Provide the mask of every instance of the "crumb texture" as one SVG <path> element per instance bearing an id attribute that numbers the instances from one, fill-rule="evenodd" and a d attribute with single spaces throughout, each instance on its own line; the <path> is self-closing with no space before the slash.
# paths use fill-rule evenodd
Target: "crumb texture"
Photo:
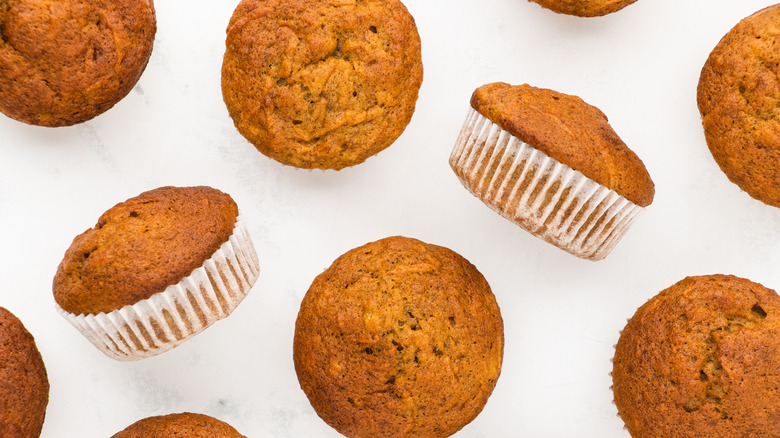
<path id="1" fill-rule="evenodd" d="M 530 0 L 546 8 L 558 13 L 583 17 L 590 17 L 601 16 L 618 11 L 635 2 L 637 0 Z"/>
<path id="2" fill-rule="evenodd" d="M 131 425 L 122 431 L 115 434 L 112 438 L 230 438 L 247 438 L 236 431 L 233 427 L 222 421 L 206 415 L 190 413 L 180 413 L 146 418 Z"/>
<path id="3" fill-rule="evenodd" d="M 331 267 L 315 279 L 303 301 L 296 324 L 294 343 L 294 361 L 300 384 L 320 417 L 347 437 L 386 437 L 390 436 L 445 437 L 454 433 L 477 416 L 494 388 L 500 373 L 503 354 L 503 322 L 495 299 L 486 281 L 473 265 L 449 249 L 402 237 L 391 237 L 351 250 L 336 260 Z"/>
<path id="4" fill-rule="evenodd" d="M 745 279 L 731 276 L 715 275 L 687 278 L 663 291 L 640 308 L 627 324 L 617 344 L 613 366 L 613 387 L 615 402 L 628 430 L 634 438 L 767 438 L 780 436 L 780 298 L 774 291 Z"/>

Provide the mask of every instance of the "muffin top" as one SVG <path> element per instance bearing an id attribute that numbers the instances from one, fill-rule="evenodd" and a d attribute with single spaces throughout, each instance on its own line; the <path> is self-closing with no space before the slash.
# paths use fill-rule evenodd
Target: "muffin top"
<path id="1" fill-rule="evenodd" d="M 628 430 L 634 438 L 653 438 L 660 437 L 695 438 L 780 437 L 780 387 L 777 380 L 780 375 L 780 298 L 774 291 L 745 279 L 732 276 L 713 275 L 687 278 L 665 290 L 642 306 L 628 322 L 618 342 L 613 363 L 613 387 L 615 402 Z"/>
<path id="2" fill-rule="evenodd" d="M 162 416 L 150 417 L 140 420 L 112 436 L 112 438 L 238 438 L 246 438 L 226 423 L 212 417 L 200 414 L 188 413 L 180 413 Z"/>
<path id="3" fill-rule="evenodd" d="M 229 23 L 222 72 L 222 88 L 224 100 L 238 130 L 262 153 L 282 163 L 302 168 L 339 169 L 358 164 L 387 147 L 402 133 L 412 116 L 422 79 L 420 39 L 413 18 L 399 0 L 336 1 L 313 0 L 243 0 L 236 9 Z"/>
<path id="4" fill-rule="evenodd" d="M 53 289 L 55 299 L 61 308 L 73 314 L 88 314 L 107 313 L 125 306 L 134 304 L 178 282 L 204 263 L 232 234 L 238 214 L 238 207 L 229 195 L 209 187 L 162 187 L 144 193 L 114 206 L 102 215 L 95 226 L 75 238 L 66 252 L 54 278 Z"/>
<path id="5" fill-rule="evenodd" d="M 35 344 L 33 337 L 13 314 L 0 306 L 0 436 L 4 438 L 34 438 L 40 436 L 48 402 L 49 386 L 46 370 L 40 354 Z"/>
<path id="6" fill-rule="evenodd" d="M 655 194 L 654 184 L 641 160 L 630 150 L 609 125 L 607 117 L 597 108 L 586 103 L 578 97 L 526 85 L 514 86 L 504 83 L 491 83 L 476 89 L 471 98 L 471 105 L 475 110 L 519 139 L 604 186 L 616 192 L 635 204 L 644 207 L 651 203 Z"/>
<path id="7" fill-rule="evenodd" d="M 66 0 L 55 2 L 47 0 L 5 0 L 0 3 L 0 110 L 11 118 L 34 125 L 57 126 L 71 125 L 91 119 L 107 110 L 129 93 L 144 70 L 151 54 L 156 27 L 155 11 L 151 0 Z"/>
<path id="8" fill-rule="evenodd" d="M 583 17 L 590 17 L 601 16 L 618 11 L 635 2 L 637 0 L 531 0 L 552 11 L 559 13 Z"/>
<path id="9" fill-rule="evenodd" d="M 729 179 L 752 197 L 772 206 L 780 207 L 780 79 L 780 4 L 763 9 L 744 19 L 726 34 L 712 51 L 701 72 L 697 94 L 698 107 L 701 114 L 707 144 L 716 162 Z"/>
<path id="10" fill-rule="evenodd" d="M 319 416 L 345 436 L 375 437 L 402 436 L 443 437 L 453 434 L 477 416 L 493 390 L 500 372 L 503 354 L 503 323 L 498 306 L 487 282 L 474 266 L 451 250 L 404 237 L 391 237 L 353 249 L 340 257 L 314 281 L 302 302 L 295 328 L 294 362 L 300 384 Z"/>

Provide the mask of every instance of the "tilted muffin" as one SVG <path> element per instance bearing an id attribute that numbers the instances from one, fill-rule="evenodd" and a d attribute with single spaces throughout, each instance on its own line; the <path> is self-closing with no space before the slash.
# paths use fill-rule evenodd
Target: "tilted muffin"
<path id="1" fill-rule="evenodd" d="M 479 414 L 495 386 L 500 373 L 504 346 L 503 323 L 498 306 L 487 282 L 473 265 L 452 250 L 403 237 L 391 237 L 348 251 L 315 279 L 302 302 L 296 323 L 294 341 L 294 362 L 300 384 L 319 416 L 339 432 L 349 437 L 377 437 L 400 436 L 445 437 L 455 433 Z"/>
<path id="2" fill-rule="evenodd" d="M 256 280 L 259 272 L 257 256 L 237 206 L 229 195 L 209 187 L 162 187 L 141 194 L 109 209 L 99 219 L 97 225 L 75 238 L 59 266 L 53 282 L 53 293 L 61 313 L 102 351 L 116 360 L 134 360 L 155 355 L 170 349 L 222 318 L 228 316 L 247 294 Z"/>
<path id="3" fill-rule="evenodd" d="M 639 308 L 622 332 L 616 348 L 612 372 L 614 397 L 619 413 L 633 438 L 757 438 L 780 437 L 780 387 L 777 380 L 780 375 L 780 299 L 776 292 L 751 281 L 733 276 L 712 275 L 687 278 L 668 288 Z"/>
<path id="4" fill-rule="evenodd" d="M 698 108 L 701 114 L 707 144 L 716 162 L 729 179 L 754 198 L 772 206 L 780 207 L 780 119 L 777 112 L 780 100 L 780 4 L 765 8 L 742 20 L 721 39 L 708 58 L 701 72 L 697 93 Z"/>
<path id="5" fill-rule="evenodd" d="M 190 413 L 180 413 L 162 416 L 150 417 L 140 420 L 115 434 L 112 438 L 247 438 L 225 422 L 206 415 Z"/>
<path id="6" fill-rule="evenodd" d="M 48 402 L 49 384 L 45 367 L 32 335 L 26 330 L 21 321 L 5 308 L 0 307 L 0 438 L 34 438 L 40 436 Z"/>
<path id="7" fill-rule="evenodd" d="M 86 121 L 106 111 L 127 95 L 137 82 L 146 66 L 151 54 L 156 27 L 154 7 L 151 0 L 64 0 L 53 3 L 47 0 L 5 0 L 0 3 L 0 111 L 12 118 L 30 124 L 46 126 L 60 126 L 71 125 Z"/>
<path id="8" fill-rule="evenodd" d="M 583 17 L 590 17 L 601 16 L 618 11 L 635 2 L 637 0 L 530 0 L 546 8 L 558 13 Z"/>
<path id="9" fill-rule="evenodd" d="M 450 157 L 450 165 L 464 186 L 473 194 L 498 213 L 535 235 L 579 257 L 594 260 L 603 259 L 627 230 L 640 210 L 653 202 L 654 185 L 641 160 L 630 150 L 609 125 L 607 118 L 601 111 L 574 96 L 526 85 L 514 86 L 503 83 L 492 83 L 478 88 L 472 95 L 469 113 Z"/>
<path id="10" fill-rule="evenodd" d="M 413 18 L 399 0 L 334 1 L 316 0 L 242 0 L 234 12 L 227 29 L 226 51 L 222 68 L 222 90 L 225 103 L 238 131 L 262 153 L 282 163 L 300 168 L 339 169 L 358 164 L 391 145 L 404 130 L 412 116 L 422 79 L 420 39 Z"/>

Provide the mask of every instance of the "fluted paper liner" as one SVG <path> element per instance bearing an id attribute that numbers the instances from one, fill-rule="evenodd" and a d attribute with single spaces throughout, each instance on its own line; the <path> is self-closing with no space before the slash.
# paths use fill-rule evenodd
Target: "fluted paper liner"
<path id="1" fill-rule="evenodd" d="M 208 260 L 176 284 L 168 286 L 165 290 L 135 304 L 107 313 L 77 315 L 67 312 L 57 305 L 57 310 L 98 348 L 109 357 L 122 361 L 131 361 L 153 356 L 168 351 L 231 313 L 245 297 L 259 276 L 259 261 L 245 224 L 239 215 L 232 234 Z"/>
<path id="2" fill-rule="evenodd" d="M 541 151 L 525 143 L 471 108 L 451 154 L 449 163 L 463 185 L 473 194 L 498 213 L 535 235 L 579 257 L 591 260 L 601 260 L 608 254 L 630 226 L 642 208 L 617 193 L 550 157 Z"/>

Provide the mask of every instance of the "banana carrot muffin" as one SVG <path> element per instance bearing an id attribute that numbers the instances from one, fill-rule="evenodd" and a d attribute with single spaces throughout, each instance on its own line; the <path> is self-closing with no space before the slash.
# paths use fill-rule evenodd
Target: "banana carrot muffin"
<path id="1" fill-rule="evenodd" d="M 172 348 L 230 314 L 246 295 L 256 280 L 259 272 L 257 256 L 237 206 L 229 195 L 210 187 L 163 187 L 140 194 L 111 208 L 100 217 L 96 226 L 76 237 L 66 252 L 53 281 L 53 293 L 61 313 L 104 353 L 117 360 L 133 360 L 158 354 Z"/>
<path id="2" fill-rule="evenodd" d="M 302 302 L 295 327 L 293 356 L 299 382 L 318 415 L 341 434 L 350 437 L 381 437 L 398 436 L 447 437 L 459 430 L 481 412 L 499 377 L 503 354 L 503 323 L 498 306 L 487 282 L 473 265 L 452 250 L 404 237 L 390 237 L 348 251 L 315 279 Z"/>
<path id="3" fill-rule="evenodd" d="M 112 438 L 246 438 L 231 426 L 220 420 L 206 415 L 190 413 L 180 413 L 146 418 L 138 421 L 112 436 Z"/>
<path id="4" fill-rule="evenodd" d="M 606 15 L 618 11 L 635 2 L 637 0 L 528 0 L 539 4 L 544 7 L 558 13 L 583 17 L 593 17 Z"/>

